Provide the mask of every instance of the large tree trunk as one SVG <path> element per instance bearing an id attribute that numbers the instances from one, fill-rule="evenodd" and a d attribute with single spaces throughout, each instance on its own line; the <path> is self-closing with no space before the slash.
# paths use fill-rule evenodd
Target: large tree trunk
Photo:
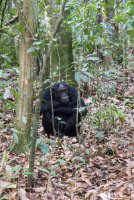
<path id="1" fill-rule="evenodd" d="M 19 14 L 19 18 L 22 29 L 21 31 L 20 42 L 20 66 L 19 87 L 19 98 L 17 103 L 16 112 L 15 128 L 16 132 L 17 139 L 16 141 L 16 136 L 13 141 L 12 150 L 18 151 L 19 152 L 23 152 L 28 150 L 30 138 L 31 124 L 32 111 L 33 99 L 33 77 L 34 59 L 31 53 L 28 52 L 28 50 L 31 46 L 33 42 L 37 26 L 37 4 L 36 0 L 24 0 L 22 7 L 16 0 L 15 3 Z"/>
<path id="2" fill-rule="evenodd" d="M 50 78 L 50 79 L 52 82 L 57 81 L 63 81 L 70 82 L 70 83 L 74 82 L 74 73 L 72 65 L 73 61 L 72 44 L 72 36 L 71 31 L 66 30 L 64 29 L 65 30 L 60 30 L 58 35 L 57 37 L 57 41 L 53 46 L 52 51 L 49 58 L 47 62 L 46 74 L 46 78 Z"/>

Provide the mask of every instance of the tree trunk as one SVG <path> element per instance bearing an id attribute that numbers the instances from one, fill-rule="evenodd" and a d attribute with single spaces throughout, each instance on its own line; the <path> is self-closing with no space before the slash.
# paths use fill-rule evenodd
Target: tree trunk
<path id="1" fill-rule="evenodd" d="M 46 78 L 50 78 L 52 82 L 57 81 L 61 81 L 74 82 L 74 75 L 72 65 L 73 61 L 72 44 L 72 36 L 71 32 L 64 29 L 65 30 L 60 30 L 60 31 L 57 37 L 57 41 L 53 46 L 51 54 L 48 60 L 46 72 Z"/>
<path id="2" fill-rule="evenodd" d="M 113 34 L 111 34 L 113 35 L 107 34 L 107 36 L 111 42 L 112 43 L 112 47 L 110 47 L 111 49 L 110 48 L 111 53 L 110 60 L 107 61 L 107 63 L 111 63 L 112 61 L 116 61 L 118 64 L 122 62 L 122 58 L 123 52 L 122 44 L 120 43 L 119 32 L 119 28 L 117 24 L 113 22 L 112 21 L 112 20 L 115 15 L 115 10 L 113 4 L 114 3 L 114 6 L 116 2 L 113 2 L 110 0 L 106 0 L 104 1 L 106 4 L 106 20 L 112 28 Z M 116 45 L 117 43 L 118 45 L 118 46 Z"/>
<path id="3" fill-rule="evenodd" d="M 49 79 L 53 82 L 58 81 L 74 82 L 74 75 L 72 65 L 73 61 L 72 42 L 72 35 L 71 30 L 67 30 L 66 26 L 64 23 L 64 27 L 61 27 L 57 36 L 57 40 L 55 41 L 51 52 L 47 61 L 45 76 L 46 79 Z M 51 30 L 53 30 L 54 27 L 57 19 L 57 15 L 55 15 L 55 19 L 52 15 L 56 5 L 55 4 L 53 0 L 50 4 L 50 2 L 46 2 L 47 7 L 46 10 L 45 14 L 45 18 L 48 23 L 47 22 L 46 27 L 49 31 L 48 30 L 48 35 L 45 36 L 47 37 L 51 37 Z"/>
<path id="4" fill-rule="evenodd" d="M 20 62 L 19 60 L 20 66 L 19 87 L 19 98 L 17 103 L 16 112 L 15 127 L 15 131 L 16 137 L 14 137 L 12 146 L 12 150 L 19 152 L 24 152 L 28 150 L 29 146 L 30 137 L 31 125 L 32 110 L 33 100 L 33 77 L 34 59 L 31 53 L 28 52 L 28 50 L 31 46 L 34 40 L 34 35 L 36 31 L 37 25 L 37 1 L 35 0 L 25 0 L 23 1 L 23 5 L 21 5 L 15 0 L 15 4 L 17 8 L 19 14 L 19 18 L 21 27 L 20 46 Z"/>

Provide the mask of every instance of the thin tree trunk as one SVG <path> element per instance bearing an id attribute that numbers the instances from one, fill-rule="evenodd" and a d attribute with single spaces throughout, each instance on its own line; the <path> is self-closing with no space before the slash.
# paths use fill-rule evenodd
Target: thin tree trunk
<path id="1" fill-rule="evenodd" d="M 47 51 L 45 56 L 43 68 L 41 70 L 39 75 L 39 79 L 41 83 L 39 88 L 38 95 L 39 98 L 37 100 L 35 106 L 35 115 L 33 123 L 34 124 L 32 132 L 31 143 L 30 151 L 29 168 L 28 185 L 31 187 L 33 183 L 34 164 L 35 156 L 35 149 L 36 139 L 37 131 L 39 120 L 39 113 L 41 105 L 41 100 L 43 89 L 45 87 L 43 87 L 45 76 L 44 77 L 47 61 L 48 59 L 53 46 L 53 42 L 56 35 L 59 30 L 61 23 L 63 19 L 64 12 L 66 1 L 67 0 L 63 0 L 61 6 L 61 10 L 59 14 L 59 19 L 58 17 L 57 22 L 54 28 L 54 30 L 52 34 L 52 38 L 49 42 Z"/>
<path id="2" fill-rule="evenodd" d="M 28 50 L 31 46 L 34 40 L 34 34 L 36 33 L 37 23 L 37 1 L 35 0 L 25 0 L 23 1 L 23 5 L 14 0 L 16 6 L 18 11 L 20 23 L 21 25 L 20 48 L 20 62 L 19 60 L 20 66 L 19 87 L 19 98 L 17 104 L 16 111 L 15 128 L 16 132 L 15 130 L 16 137 L 14 137 L 12 147 L 11 149 L 18 152 L 23 152 L 28 150 L 29 146 L 30 137 L 31 125 L 32 110 L 33 100 L 33 77 L 34 59 L 31 53 L 28 52 Z"/>

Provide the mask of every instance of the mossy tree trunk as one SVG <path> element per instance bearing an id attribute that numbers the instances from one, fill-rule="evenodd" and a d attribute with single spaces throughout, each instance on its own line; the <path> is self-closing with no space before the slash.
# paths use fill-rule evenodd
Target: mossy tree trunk
<path id="1" fill-rule="evenodd" d="M 72 84 L 73 83 L 75 82 L 74 79 L 73 60 L 72 41 L 72 31 L 67 29 L 67 24 L 64 23 L 60 28 L 59 32 L 58 33 L 54 42 L 52 50 L 47 61 L 46 69 L 45 78 L 48 79 L 53 82 L 58 81 L 64 81 Z M 53 30 L 57 19 L 57 15 L 55 13 L 54 15 L 56 5 L 53 0 L 51 3 L 47 1 L 45 1 L 46 5 L 45 16 L 45 18 L 47 22 L 46 26 L 47 30 L 49 30 L 47 35 L 45 36 L 47 37 L 51 37 L 51 33 Z M 67 15 L 66 12 L 65 15 Z"/>
<path id="2" fill-rule="evenodd" d="M 16 0 L 14 2 L 16 6 L 19 16 L 21 30 L 20 43 L 20 52 L 19 62 L 20 66 L 19 85 L 19 96 L 16 108 L 15 130 L 15 133 L 16 137 L 14 137 L 11 149 L 14 151 L 20 152 L 24 152 L 28 150 L 29 148 L 30 135 L 31 127 L 32 107 L 33 103 L 33 77 L 34 59 L 32 55 L 28 50 L 31 47 L 34 40 L 34 34 L 36 33 L 37 23 L 37 1 L 35 0 L 23 0 L 23 3 L 21 4 Z"/>

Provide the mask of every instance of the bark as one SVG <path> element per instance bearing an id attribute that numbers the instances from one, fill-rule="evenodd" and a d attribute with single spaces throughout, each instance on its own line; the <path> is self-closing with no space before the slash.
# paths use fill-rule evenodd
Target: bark
<path id="1" fill-rule="evenodd" d="M 19 59 L 20 66 L 19 87 L 19 97 L 16 108 L 16 112 L 15 127 L 16 133 L 14 134 L 17 136 L 13 139 L 13 143 L 11 149 L 18 152 L 24 152 L 28 150 L 29 148 L 30 135 L 31 127 L 32 107 L 33 103 L 33 77 L 34 59 L 31 53 L 28 52 L 28 50 L 31 46 L 34 40 L 34 34 L 36 33 L 37 23 L 37 1 L 35 0 L 24 0 L 22 5 L 21 5 L 16 1 L 14 1 L 18 11 L 20 23 L 22 26 L 21 34 L 20 39 L 20 61 Z"/>
<path id="2" fill-rule="evenodd" d="M 56 39 L 58 40 L 54 41 L 52 50 L 47 61 L 46 69 L 45 74 L 46 79 L 48 79 L 52 82 L 63 81 L 67 81 L 74 82 L 74 75 L 72 67 L 73 60 L 72 45 L 72 35 L 71 30 L 67 30 L 67 28 L 65 24 L 64 23 L 64 27 L 60 27 L 60 29 L 58 35 L 57 34 Z M 52 32 L 53 28 L 55 25 L 57 17 L 57 15 L 54 16 L 56 17 L 52 17 L 53 11 L 55 9 L 55 5 L 53 0 L 51 3 L 45 0 L 46 5 L 45 18 L 48 23 L 47 22 L 46 27 L 49 31 L 46 37 L 48 37 L 52 38 Z"/>

